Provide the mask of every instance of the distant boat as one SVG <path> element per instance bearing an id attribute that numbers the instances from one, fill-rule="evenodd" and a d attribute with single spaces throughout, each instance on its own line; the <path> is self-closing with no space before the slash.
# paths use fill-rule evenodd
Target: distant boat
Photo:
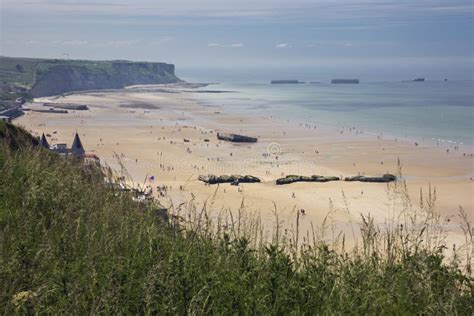
<path id="1" fill-rule="evenodd" d="M 334 79 L 330 82 L 333 84 L 359 84 L 359 79 Z"/>
<path id="2" fill-rule="evenodd" d="M 301 82 L 298 80 L 273 80 L 272 79 L 271 84 L 301 84 L 305 82 Z"/>

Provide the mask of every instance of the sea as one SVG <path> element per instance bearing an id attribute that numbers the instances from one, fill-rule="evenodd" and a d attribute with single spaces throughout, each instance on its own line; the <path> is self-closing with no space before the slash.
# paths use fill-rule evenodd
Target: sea
<path id="1" fill-rule="evenodd" d="M 366 133 L 396 138 L 404 138 L 417 141 L 423 141 L 450 146 L 464 146 L 470 149 L 474 148 L 474 80 L 430 81 L 421 82 L 362 82 L 358 84 L 333 84 L 326 82 L 295 84 L 245 83 L 224 83 L 212 84 L 198 89 L 194 95 L 202 104 L 223 106 L 227 111 L 244 112 L 250 115 L 263 115 L 296 120 L 334 128 L 353 127 Z"/>

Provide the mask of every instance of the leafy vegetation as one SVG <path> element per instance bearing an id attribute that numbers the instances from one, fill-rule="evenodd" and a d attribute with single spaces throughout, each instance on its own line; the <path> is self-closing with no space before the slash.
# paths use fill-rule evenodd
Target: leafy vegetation
<path id="1" fill-rule="evenodd" d="M 32 101 L 33 99 L 33 97 L 27 92 L 16 92 L 14 93 L 0 93 L 0 100 L 5 101 L 14 101 L 18 99 L 18 98 L 22 98 L 25 101 Z"/>
<path id="2" fill-rule="evenodd" d="M 383 229 L 378 228 L 370 217 L 364 216 L 360 225 L 360 245 L 351 250 L 345 250 L 343 241 L 325 241 L 323 227 L 315 233 L 312 242 L 304 239 L 299 246 L 297 238 L 276 232 L 272 243 L 265 242 L 257 225 L 245 225 L 240 213 L 233 216 L 228 226 L 212 218 L 205 208 L 197 210 L 190 201 L 182 214 L 180 210 L 170 210 L 169 221 L 156 215 L 154 205 L 137 204 L 128 194 L 115 191 L 107 187 L 99 170 L 60 158 L 38 147 L 27 133 L 8 124 L 0 123 L 0 303 L 3 314 L 176 314 L 453 314 L 473 315 L 473 280 L 459 260 L 448 260 L 444 257 L 437 219 L 433 212 L 434 194 L 423 200 L 424 216 L 406 213 L 407 223 L 394 223 Z M 472 230 L 468 225 L 466 233 L 471 234 Z"/>
<path id="3" fill-rule="evenodd" d="M 0 56 L 0 82 L 6 82 L 26 87 L 30 87 L 34 84 L 36 67 L 43 61 L 42 59 L 26 58 L 16 58 Z"/>

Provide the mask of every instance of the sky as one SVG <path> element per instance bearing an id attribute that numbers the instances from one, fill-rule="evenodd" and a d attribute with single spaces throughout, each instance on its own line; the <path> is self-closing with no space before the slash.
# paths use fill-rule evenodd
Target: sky
<path id="1" fill-rule="evenodd" d="M 211 0 L 1 0 L 1 37 L 0 54 L 6 56 L 88 59 L 121 59 L 170 62 L 176 65 L 177 74 L 189 80 L 257 81 L 278 78 L 291 78 L 305 80 L 323 80 L 336 77 L 354 77 L 370 80 L 402 80 L 414 77 L 466 79 L 474 79 L 474 0 Z"/>

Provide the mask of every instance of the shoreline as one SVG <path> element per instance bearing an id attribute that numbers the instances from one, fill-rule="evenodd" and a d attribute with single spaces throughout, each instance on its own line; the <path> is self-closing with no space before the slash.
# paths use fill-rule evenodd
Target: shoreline
<path id="1" fill-rule="evenodd" d="M 251 115 L 253 110 L 259 111 L 269 109 L 276 111 L 280 116 L 319 125 L 318 126 L 342 131 L 352 127 L 364 135 L 371 137 L 383 137 L 387 139 L 396 139 L 440 148 L 453 150 L 455 146 L 463 148 L 460 150 L 470 154 L 474 154 L 474 138 L 463 135 L 442 136 L 438 133 L 433 134 L 433 131 L 413 130 L 411 125 L 406 126 L 411 130 L 400 132 L 402 129 L 392 126 L 388 129 L 382 127 L 385 125 L 371 125 L 370 119 L 365 121 L 360 119 L 372 115 L 366 111 L 377 104 L 373 102 L 380 102 L 382 111 L 387 104 L 387 108 L 395 108 L 394 104 L 386 103 L 384 99 L 369 99 L 367 105 L 359 107 L 357 102 L 353 102 L 347 95 L 343 96 L 339 102 L 326 102 L 331 98 L 337 98 L 338 89 L 328 85 L 323 89 L 309 90 L 305 88 L 299 92 L 301 96 L 286 98 L 286 89 L 282 89 L 283 93 L 269 84 L 262 83 L 255 85 L 237 83 L 235 84 L 225 84 L 220 88 L 224 90 L 234 89 L 243 94 L 239 98 L 238 94 L 222 99 L 217 95 L 203 98 L 196 94 L 195 100 L 215 104 L 225 103 L 236 113 L 242 113 L 246 115 Z M 429 106 L 417 99 L 411 103 L 407 101 L 401 101 L 402 108 L 406 105 L 416 105 L 415 108 L 431 110 Z M 307 102 L 314 102 L 307 99 L 309 93 L 322 98 L 321 102 L 315 101 L 315 107 L 306 105 Z M 366 113 L 362 116 L 356 117 L 356 121 L 347 119 L 359 110 Z M 395 86 L 390 86 L 386 93 L 403 93 Z M 395 115 L 394 120 L 400 120 L 405 113 L 391 113 L 387 112 L 386 115 Z M 439 108 L 449 110 L 444 115 L 449 114 L 450 106 L 438 101 Z M 369 91 L 362 90 L 353 97 L 366 97 Z M 465 107 L 466 103 L 454 108 L 458 111 L 460 107 L 469 112 L 469 107 Z M 240 108 L 240 103 L 245 104 L 247 101 L 254 106 L 244 105 Z M 376 84 L 383 84 L 383 82 L 377 82 L 368 85 L 376 87 Z M 391 120 L 383 116 L 379 117 L 384 121 Z M 337 115 L 340 111 L 345 112 L 344 116 Z M 293 93 L 293 89 L 289 89 L 288 93 Z M 430 124 L 425 121 L 418 124 Z M 293 113 L 304 113 L 298 116 Z M 426 100 L 431 103 L 434 100 Z M 375 116 L 374 121 L 379 120 Z M 446 125 L 439 128 L 447 128 Z"/>
<path id="2" fill-rule="evenodd" d="M 348 233 L 348 220 L 359 222 L 361 214 L 371 213 L 381 225 L 386 219 L 389 200 L 385 184 L 339 182 L 321 183 L 296 183 L 277 187 L 274 182 L 283 175 L 294 174 L 309 176 L 315 174 L 326 176 L 353 176 L 359 173 L 373 176 L 397 172 L 398 157 L 401 161 L 410 196 L 417 205 L 421 187 L 426 194 L 430 185 L 437 188 L 439 214 L 451 218 L 457 213 L 458 205 L 462 204 L 472 221 L 474 182 L 468 179 L 472 174 L 473 159 L 454 152 L 447 157 L 439 148 L 422 145 L 416 147 L 407 141 L 355 135 L 340 134 L 323 128 L 309 128 L 293 120 L 289 122 L 264 113 L 256 117 L 239 116 L 223 106 L 203 105 L 185 87 L 161 85 L 126 89 L 110 92 L 91 92 L 68 95 L 64 97 L 40 98 L 54 102 L 87 104 L 91 109 L 87 111 L 71 111 L 67 114 L 29 113 L 13 122 L 40 136 L 43 131 L 55 136 L 51 143 L 72 142 L 71 134 L 78 130 L 86 151 L 98 154 L 102 161 L 120 171 L 114 153 L 119 155 L 133 181 L 141 184 L 146 177 L 155 176 L 153 187 L 164 185 L 170 188 L 161 202 L 175 207 L 192 200 L 196 207 L 203 207 L 205 202 L 215 214 L 227 209 L 237 210 L 243 202 L 249 213 L 258 213 L 264 224 L 270 225 L 274 219 L 274 202 L 285 226 L 291 227 L 297 210 L 304 209 L 306 214 L 301 223 L 301 231 L 307 231 L 314 225 L 320 225 L 331 207 L 336 211 L 335 220 L 338 228 Z M 250 174 L 260 178 L 263 183 L 253 184 L 209 186 L 197 180 L 200 174 Z M 239 144 L 217 141 L 216 130 L 260 137 L 256 144 Z M 141 102 L 157 106 L 150 109 L 120 107 L 126 102 Z M 454 235 L 449 238 L 460 243 L 459 231 L 453 227 Z"/>

